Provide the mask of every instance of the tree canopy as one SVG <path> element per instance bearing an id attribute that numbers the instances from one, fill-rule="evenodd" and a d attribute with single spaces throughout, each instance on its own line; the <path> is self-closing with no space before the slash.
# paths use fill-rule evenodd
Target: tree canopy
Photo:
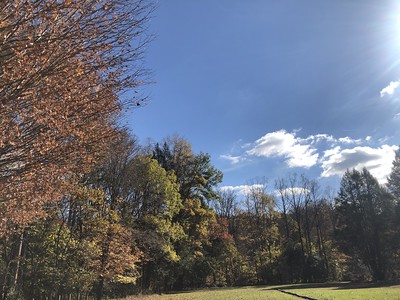
<path id="1" fill-rule="evenodd" d="M 87 172 L 116 136 L 116 118 L 124 105 L 140 103 L 144 98 L 124 97 L 122 93 L 128 89 L 139 90 L 145 79 L 145 73 L 139 65 L 143 47 L 148 42 L 143 30 L 153 5 L 141 0 L 127 2 L 118 0 L 60 1 L 43 0 L 35 1 L 23 1 L 13 0 L 0 3 L 0 151 L 0 192 L 1 204 L 0 233 L 4 234 L 9 226 L 23 227 L 37 216 L 43 216 L 43 205 L 60 197 L 71 182 L 70 176 Z"/>

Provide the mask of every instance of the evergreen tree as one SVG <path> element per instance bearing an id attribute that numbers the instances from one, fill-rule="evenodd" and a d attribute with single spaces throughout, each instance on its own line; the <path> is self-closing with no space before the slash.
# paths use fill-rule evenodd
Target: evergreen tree
<path id="1" fill-rule="evenodd" d="M 398 273 L 400 270 L 400 212 L 400 149 L 395 153 L 395 158 L 393 162 L 392 171 L 388 177 L 388 181 L 387 186 L 390 191 L 395 199 L 396 203 L 395 214 L 396 215 L 394 224 L 393 225 L 394 236 L 392 246 L 395 252 L 395 257 L 397 257 L 396 265 Z"/>
<path id="2" fill-rule="evenodd" d="M 392 170 L 388 178 L 388 182 L 387 185 L 390 191 L 399 203 L 400 199 L 400 150 L 398 150 L 395 155 L 395 158 L 393 162 Z"/>
<path id="3" fill-rule="evenodd" d="M 394 218 L 393 207 L 394 209 L 394 203 L 391 195 L 365 168 L 360 172 L 356 170 L 348 171 L 344 174 L 341 182 L 339 194 L 336 198 L 336 215 L 337 221 L 336 228 L 337 238 L 343 251 L 351 256 L 360 258 L 370 271 L 374 280 L 383 280 L 387 279 L 391 267 L 390 262 L 392 257 L 392 253 L 390 245 L 392 234 L 392 222 Z"/>

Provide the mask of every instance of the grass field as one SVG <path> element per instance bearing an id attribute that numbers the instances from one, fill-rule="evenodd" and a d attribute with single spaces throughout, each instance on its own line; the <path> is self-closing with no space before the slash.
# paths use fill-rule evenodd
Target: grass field
<path id="1" fill-rule="evenodd" d="M 368 284 L 338 283 L 334 283 L 332 284 L 314 284 L 292 285 L 280 287 L 285 291 L 320 300 L 327 300 L 336 299 L 343 300 L 347 299 L 384 300 L 400 300 L 400 285 Z"/>
<path id="2" fill-rule="evenodd" d="M 271 300 L 287 299 L 291 300 L 295 299 L 293 296 L 287 295 L 275 290 L 269 290 L 264 287 L 242 287 L 238 288 L 234 288 L 206 289 L 195 291 L 172 294 L 158 295 L 134 297 L 128 299 L 134 300 L 138 299 L 142 300 L 256 300 L 260 299 Z"/>
<path id="3" fill-rule="evenodd" d="M 171 294 L 144 296 L 127 298 L 131 300 L 224 300 L 257 300 L 302 299 L 293 295 L 287 294 L 277 290 L 278 289 L 291 293 L 320 300 L 326 300 L 337 299 L 341 300 L 356 299 L 370 300 L 374 299 L 385 300 L 400 300 L 400 285 L 385 285 L 361 284 L 339 283 L 334 283 L 330 284 L 304 284 L 294 285 L 254 287 L 229 288 L 213 289 L 209 289 Z"/>

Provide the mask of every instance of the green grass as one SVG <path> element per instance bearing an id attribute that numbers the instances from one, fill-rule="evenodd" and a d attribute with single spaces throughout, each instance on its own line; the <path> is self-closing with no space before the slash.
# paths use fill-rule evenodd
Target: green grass
<path id="1" fill-rule="evenodd" d="M 358 299 L 367 300 L 400 300 L 400 285 L 387 285 L 365 284 L 337 283 L 335 284 L 325 284 L 317 285 L 315 284 L 293 285 L 281 287 L 283 290 L 300 295 L 309 297 L 320 300 L 333 300 L 331 299 L 346 300 Z"/>
<path id="2" fill-rule="evenodd" d="M 297 300 L 301 298 L 286 294 L 276 290 L 278 288 L 288 292 L 321 300 L 329 300 L 333 299 L 344 300 L 360 299 L 365 300 L 400 300 L 400 285 L 355 284 L 347 283 L 332 283 L 328 284 L 302 284 L 266 287 L 251 287 L 210 289 L 206 289 L 188 292 L 159 295 L 143 296 L 126 298 L 130 300 L 265 300 L 275 300 L 286 299 Z"/>
<path id="3" fill-rule="evenodd" d="M 134 300 L 138 299 L 142 300 L 278 300 L 282 299 L 283 300 L 287 299 L 292 300 L 297 298 L 287 295 L 275 290 L 270 290 L 265 287 L 242 287 L 240 288 L 230 288 L 210 289 L 206 289 L 195 291 L 173 294 L 157 295 L 136 297 L 129 298 L 130 300 Z"/>

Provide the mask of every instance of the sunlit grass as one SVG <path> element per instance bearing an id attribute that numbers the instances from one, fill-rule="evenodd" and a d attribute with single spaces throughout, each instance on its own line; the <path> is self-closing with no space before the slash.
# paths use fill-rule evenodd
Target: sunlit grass
<path id="1" fill-rule="evenodd" d="M 138 298 L 134 297 L 127 299 L 134 300 L 138 300 L 136 299 L 145 300 L 264 300 L 295 299 L 293 296 L 287 295 L 275 290 L 266 289 L 266 287 L 243 287 L 241 288 L 232 288 L 210 289 L 206 289 L 195 291 L 173 294 L 158 295 L 146 296 L 142 296 Z"/>
<path id="2" fill-rule="evenodd" d="M 303 288 L 297 289 L 292 287 L 289 289 L 285 289 L 288 291 L 296 294 L 313 298 L 320 300 L 329 300 L 336 299 L 340 300 L 344 299 L 349 300 L 355 299 L 370 300 L 400 300 L 400 285 L 393 285 L 395 286 L 375 287 L 369 287 L 365 286 L 361 288 L 357 287 L 351 288 L 351 286 L 337 286 L 323 287 Z"/>
<path id="3" fill-rule="evenodd" d="M 333 283 L 331 284 L 302 284 L 294 285 L 254 287 L 226 288 L 205 289 L 194 291 L 170 294 L 130 297 L 125 300 L 259 300 L 300 299 L 300 298 L 287 294 L 281 292 L 277 290 L 278 288 L 285 291 L 299 295 L 309 297 L 320 300 L 350 300 L 354 299 L 371 300 L 400 300 L 400 285 L 380 286 L 368 284 Z"/>

